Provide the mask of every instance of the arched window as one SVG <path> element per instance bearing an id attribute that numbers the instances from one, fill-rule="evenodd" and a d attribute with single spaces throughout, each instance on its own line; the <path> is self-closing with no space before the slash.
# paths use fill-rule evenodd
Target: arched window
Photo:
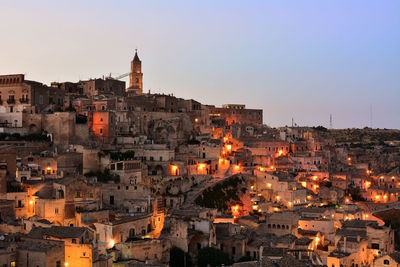
<path id="1" fill-rule="evenodd" d="M 384 260 L 384 265 L 389 265 L 390 264 L 389 260 L 385 259 L 387 260 Z"/>

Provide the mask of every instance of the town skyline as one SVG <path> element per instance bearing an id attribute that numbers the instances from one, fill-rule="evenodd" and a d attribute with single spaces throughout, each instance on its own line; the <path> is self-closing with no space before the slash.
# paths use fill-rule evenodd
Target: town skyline
<path id="1" fill-rule="evenodd" d="M 400 266 L 400 2 L 363 0 L 343 1 L 226 1 L 108 1 L 104 0 L 90 1 L 15 1 L 0 1 L 0 233 L 0 266 L 17 267 L 229 267 L 375 267 Z"/>
<path id="2" fill-rule="evenodd" d="M 27 73 L 26 78 L 49 84 L 54 81 L 75 81 L 99 77 L 112 73 L 114 77 L 129 71 L 129 59 L 137 48 L 144 61 L 144 92 L 166 93 L 215 105 L 227 103 L 242 103 L 251 108 L 264 109 L 264 123 L 273 127 L 291 125 L 292 117 L 297 125 L 330 127 L 330 114 L 333 118 L 333 128 L 356 128 L 371 127 L 371 112 L 373 128 L 400 128 L 400 107 L 396 104 L 400 96 L 398 72 L 400 64 L 396 58 L 400 58 L 400 35 L 396 30 L 400 22 L 395 10 L 399 3 L 393 1 L 377 4 L 369 1 L 348 3 L 341 5 L 332 3 L 318 4 L 314 2 L 287 6 L 274 3 L 232 4 L 184 4 L 177 2 L 155 5 L 139 3 L 134 4 L 137 15 L 130 18 L 127 14 L 134 5 L 118 2 L 111 6 L 101 1 L 94 7 L 84 3 L 56 4 L 40 1 L 30 8 L 20 9 L 22 4 L 7 1 L 0 4 L 5 13 L 0 20 L 5 27 L 6 42 L 0 43 L 1 73 Z M 101 19 L 91 14 L 82 16 L 91 9 L 102 14 L 110 14 Z M 63 9 L 61 16 L 72 20 L 56 20 L 58 7 Z M 12 19 L 17 14 L 23 15 L 23 21 Z M 201 19 L 204 14 L 208 15 L 206 22 Z M 35 14 L 47 14 L 41 18 Z"/>

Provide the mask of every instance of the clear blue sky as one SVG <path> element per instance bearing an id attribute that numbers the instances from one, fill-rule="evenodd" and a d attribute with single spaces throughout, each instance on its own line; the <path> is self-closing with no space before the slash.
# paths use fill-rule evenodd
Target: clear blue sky
<path id="1" fill-rule="evenodd" d="M 49 83 L 53 81 L 74 81 L 102 76 L 111 72 L 116 75 L 128 72 L 134 49 L 138 48 L 143 63 L 145 91 L 172 93 L 177 96 L 196 99 L 204 103 L 219 105 L 226 103 L 243 103 L 252 108 L 262 108 L 264 112 L 264 123 L 273 126 L 290 125 L 292 116 L 299 125 L 320 125 L 329 126 L 329 114 L 333 115 L 333 126 L 339 128 L 370 126 L 370 105 L 373 110 L 373 127 L 400 128 L 400 1 L 337 0 L 333 1 L 277 1 L 115 1 L 70 1 L 28 1 L 2 0 L 0 4 L 0 73 L 26 73 L 28 79 Z"/>

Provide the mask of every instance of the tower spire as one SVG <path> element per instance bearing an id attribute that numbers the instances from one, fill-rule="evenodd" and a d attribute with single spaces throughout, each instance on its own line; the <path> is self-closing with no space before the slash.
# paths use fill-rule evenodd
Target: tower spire
<path id="1" fill-rule="evenodd" d="M 138 95 L 142 94 L 143 86 L 143 76 L 140 57 L 139 59 L 137 52 L 137 47 L 135 50 L 135 54 L 133 59 L 131 62 L 131 71 L 129 75 L 130 79 L 129 80 L 129 88 L 127 88 L 127 91 L 128 95 Z"/>

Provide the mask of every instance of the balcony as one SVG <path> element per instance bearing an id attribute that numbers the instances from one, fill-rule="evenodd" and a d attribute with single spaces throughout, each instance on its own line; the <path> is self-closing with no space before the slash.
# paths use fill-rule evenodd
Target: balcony
<path id="1" fill-rule="evenodd" d="M 25 103 L 25 104 L 29 103 L 29 99 L 27 98 L 21 98 L 19 99 L 20 103 Z"/>
<path id="2" fill-rule="evenodd" d="M 15 99 L 8 99 L 7 102 L 9 104 L 15 104 Z"/>

